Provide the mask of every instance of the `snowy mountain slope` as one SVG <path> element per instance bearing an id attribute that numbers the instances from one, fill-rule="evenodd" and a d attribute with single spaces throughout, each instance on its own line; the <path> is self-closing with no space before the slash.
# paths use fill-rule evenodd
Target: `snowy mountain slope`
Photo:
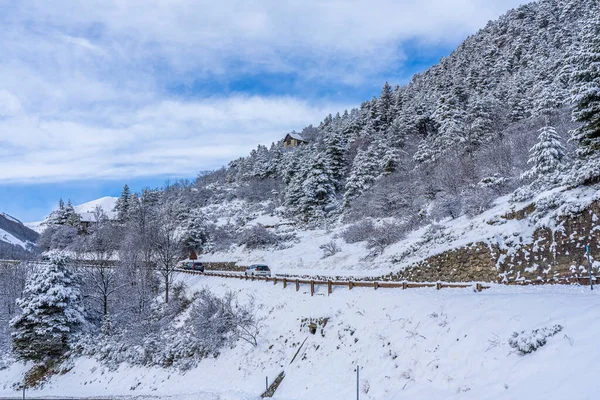
<path id="1" fill-rule="evenodd" d="M 91 216 L 97 207 L 100 207 L 109 218 L 113 218 L 117 215 L 113 210 L 118 198 L 116 197 L 107 196 L 72 207 L 83 219 L 87 219 L 94 218 Z M 36 232 L 41 234 L 45 230 L 48 219 L 47 217 L 44 221 L 24 223 L 27 227 Z"/>
<path id="2" fill-rule="evenodd" d="M 285 225 L 270 229 L 275 232 L 295 231 L 297 239 L 280 249 L 261 249 L 249 250 L 242 246 L 234 246 L 229 250 L 200 255 L 202 260 L 218 262 L 229 261 L 244 265 L 260 262 L 268 263 L 276 273 L 308 275 L 324 274 L 335 276 L 372 277 L 395 273 L 437 255 L 475 243 L 483 243 L 509 253 L 526 244 L 531 244 L 538 229 L 545 228 L 560 229 L 559 216 L 568 214 L 574 210 L 582 210 L 600 198 L 600 192 L 591 187 L 571 189 L 561 187 L 542 192 L 527 202 L 510 202 L 508 196 L 497 199 L 494 207 L 472 218 L 465 216 L 453 219 L 447 218 L 411 232 L 403 239 L 389 246 L 379 255 L 371 257 L 365 242 L 348 244 L 340 236 L 349 225 L 336 224 L 327 229 L 299 230 L 293 226 Z M 203 209 L 209 218 L 218 215 L 226 215 L 232 209 L 237 210 L 239 218 L 244 219 L 243 206 L 224 203 L 219 207 L 214 205 Z M 250 213 L 245 219 L 247 227 L 258 221 L 278 222 L 276 217 L 265 214 Z M 506 216 L 536 204 L 540 208 L 531 217 L 520 219 Z M 334 241 L 341 251 L 331 257 L 323 258 L 324 253 L 320 246 Z M 553 203 L 550 209 L 544 211 L 541 205 Z M 594 268 L 600 269 L 600 262 L 594 261 Z"/>
<path id="3" fill-rule="evenodd" d="M 101 198 L 94 200 L 75 206 L 74 207 L 75 211 L 79 214 L 91 213 L 98 207 L 102 208 L 105 213 L 110 217 L 113 217 L 115 214 L 113 210 L 118 199 L 117 197 L 106 196 Z"/>
<path id="4" fill-rule="evenodd" d="M 271 381 L 283 370 L 286 376 L 274 399 L 287 400 L 315 399 L 320 400 L 355 398 L 356 364 L 361 367 L 361 400 L 428 399 L 494 400 L 505 399 L 593 399 L 600 391 L 595 364 L 600 352 L 596 337 L 600 327 L 596 311 L 600 304 L 600 295 L 586 288 L 565 286 L 517 287 L 494 286 L 481 294 L 462 289 L 437 291 L 430 289 L 380 290 L 336 288 L 328 298 L 325 288 L 319 288 L 315 297 L 310 297 L 305 287 L 298 293 L 291 287 L 274 286 L 263 283 L 194 276 L 179 277 L 185 280 L 191 291 L 207 286 L 219 294 L 233 289 L 242 299 L 251 294 L 261 304 L 260 315 L 265 318 L 258 348 L 240 342 L 234 349 L 225 349 L 217 359 L 205 359 L 198 367 L 183 374 L 172 369 L 142 368 L 123 365 L 113 372 L 91 359 L 76 359 L 67 374 L 54 376 L 41 390 L 28 392 L 30 396 L 61 396 L 67 393 L 73 396 L 152 396 L 156 398 L 201 399 L 257 399 L 264 387 L 266 376 Z M 507 343 L 514 332 L 530 331 L 561 324 L 563 331 L 547 339 L 547 344 L 531 354 L 520 355 Z M 11 385 L 22 380 L 23 364 L 15 364 L 0 374 L 0 396 L 17 396 Z M 319 325 L 316 335 L 311 335 L 302 319 L 329 318 L 326 326 Z M 300 345 L 306 340 L 295 361 L 291 363 Z"/>
<path id="5" fill-rule="evenodd" d="M 18 220 L 4 213 L 0 213 L 0 241 L 8 244 L 18 246 L 25 249 L 34 244 L 38 236 L 37 232 L 30 229 Z"/>

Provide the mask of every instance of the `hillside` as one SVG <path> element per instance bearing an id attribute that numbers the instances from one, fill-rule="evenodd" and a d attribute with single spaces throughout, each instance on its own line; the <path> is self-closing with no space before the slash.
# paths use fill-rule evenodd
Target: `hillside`
<path id="1" fill-rule="evenodd" d="M 4 213 L 0 213 L 0 259 L 19 258 L 27 253 L 34 245 L 38 237 L 38 233 L 30 229 L 18 220 Z"/>
<path id="2" fill-rule="evenodd" d="M 510 11 L 464 41 L 456 50 L 403 87 L 385 84 L 380 94 L 359 107 L 326 117 L 321 123 L 291 134 L 288 141 L 255 148 L 249 156 L 232 161 L 226 168 L 201 175 L 195 182 L 181 182 L 162 188 L 131 194 L 127 189 L 115 204 L 124 237 L 145 230 L 149 218 L 160 226 L 171 226 L 184 251 L 195 250 L 206 261 L 237 262 L 243 266 L 260 260 L 271 264 L 282 273 L 359 275 L 368 277 L 388 275 L 392 279 L 444 280 L 561 279 L 578 276 L 587 266 L 580 250 L 589 242 L 593 254 L 600 251 L 595 204 L 600 174 L 600 147 L 594 111 L 600 78 L 584 68 L 600 61 L 598 34 L 600 7 L 595 0 L 572 1 L 541 0 Z M 569 227 L 573 241 L 561 240 L 562 254 L 556 254 L 555 239 L 569 218 L 588 213 L 594 218 L 581 217 L 580 226 Z"/>

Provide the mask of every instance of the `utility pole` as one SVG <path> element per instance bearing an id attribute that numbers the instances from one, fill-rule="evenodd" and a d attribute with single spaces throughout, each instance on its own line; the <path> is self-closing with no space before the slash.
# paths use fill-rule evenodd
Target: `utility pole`
<path id="1" fill-rule="evenodd" d="M 357 374 L 356 391 L 357 400 L 359 400 L 359 372 L 360 368 L 357 364 Z"/>
<path id="2" fill-rule="evenodd" d="M 588 263 L 589 278 L 590 282 L 590 287 L 592 291 L 593 289 L 592 270 L 591 265 L 590 255 L 589 248 L 589 244 L 587 244 L 586 247 L 586 252 Z"/>

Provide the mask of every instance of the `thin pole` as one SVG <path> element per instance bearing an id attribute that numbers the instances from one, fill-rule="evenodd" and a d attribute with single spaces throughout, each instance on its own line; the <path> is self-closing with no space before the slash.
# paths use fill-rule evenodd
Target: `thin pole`
<path id="1" fill-rule="evenodd" d="M 266 389 L 265 394 L 268 395 L 269 386 L 268 383 L 268 377 L 266 377 Z"/>
<path id="2" fill-rule="evenodd" d="M 360 368 L 357 364 L 357 381 L 356 385 L 357 390 L 356 394 L 357 396 L 357 400 L 359 400 L 359 372 Z"/>
<path id="3" fill-rule="evenodd" d="M 588 269 L 589 273 L 590 285 L 591 290 L 593 290 L 592 270 L 591 265 L 590 254 L 589 249 L 589 245 L 590 244 L 586 245 L 586 251 L 588 262 Z"/>

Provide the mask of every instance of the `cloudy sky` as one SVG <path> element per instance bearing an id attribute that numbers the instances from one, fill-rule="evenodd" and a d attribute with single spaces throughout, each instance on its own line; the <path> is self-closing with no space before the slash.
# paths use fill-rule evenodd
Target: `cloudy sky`
<path id="1" fill-rule="evenodd" d="M 431 66 L 469 35 L 524 0 L 264 0 L 260 1 L 146 0 L 0 0 L 0 209 L 26 221 L 42 219 L 61 198 L 71 198 L 75 204 L 106 195 L 118 195 L 124 182 L 138 190 L 146 186 L 159 186 L 167 179 L 194 178 L 199 171 L 216 168 L 256 146 L 278 140 L 288 131 L 319 122 L 328 112 L 342 111 L 376 95 L 386 79 L 392 84 L 408 82 L 410 76 Z"/>

